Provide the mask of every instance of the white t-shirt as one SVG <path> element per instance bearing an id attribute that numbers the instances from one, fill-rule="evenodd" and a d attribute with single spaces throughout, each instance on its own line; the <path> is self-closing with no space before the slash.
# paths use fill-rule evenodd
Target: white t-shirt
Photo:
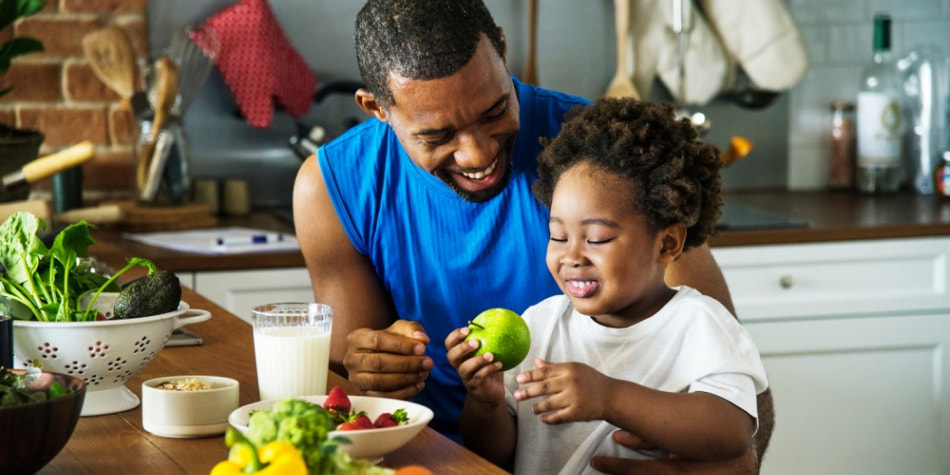
<path id="1" fill-rule="evenodd" d="M 519 373 L 533 369 L 535 356 L 552 363 L 569 362 L 584 363 L 611 377 L 635 382 L 648 387 L 669 392 L 708 392 L 724 398 L 757 419 L 756 395 L 767 389 L 767 378 L 757 350 L 749 334 L 719 302 L 683 285 L 669 303 L 654 315 L 634 325 L 624 328 L 606 327 L 575 311 L 565 295 L 551 297 L 527 309 L 522 315 L 531 330 L 531 348 L 524 362 L 504 374 L 508 408 L 518 417 L 518 439 L 515 474 L 579 473 L 590 472 L 588 462 L 594 454 L 643 459 L 647 455 L 623 447 L 613 442 L 609 435 L 618 428 L 600 420 L 547 425 L 531 412 L 531 406 L 540 400 L 515 401 L 512 395 L 519 386 L 515 379 Z"/>

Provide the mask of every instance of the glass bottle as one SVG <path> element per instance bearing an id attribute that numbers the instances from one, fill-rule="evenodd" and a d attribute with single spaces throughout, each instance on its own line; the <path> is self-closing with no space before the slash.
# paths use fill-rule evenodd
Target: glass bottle
<path id="1" fill-rule="evenodd" d="M 830 143 L 829 188 L 835 190 L 843 190 L 852 188 L 855 169 L 855 151 L 854 104 L 849 102 L 836 101 L 831 104 L 832 119 Z"/>
<path id="2" fill-rule="evenodd" d="M 950 59 L 937 45 L 919 45 L 897 61 L 902 74 L 904 99 L 907 121 L 905 148 L 908 183 L 918 194 L 934 194 L 932 177 L 936 166 L 942 163 L 941 152 L 947 147 L 948 97 Z"/>
<path id="3" fill-rule="evenodd" d="M 890 16 L 879 12 L 874 19 L 873 52 L 872 62 L 864 70 L 857 98 L 857 155 L 856 188 L 864 193 L 896 192 L 904 179 L 902 154 L 903 110 L 900 75 L 890 50 Z"/>

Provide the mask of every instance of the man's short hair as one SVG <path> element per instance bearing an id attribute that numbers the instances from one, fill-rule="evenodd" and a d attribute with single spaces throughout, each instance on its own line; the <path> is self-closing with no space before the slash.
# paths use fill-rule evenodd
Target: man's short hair
<path id="1" fill-rule="evenodd" d="M 452 75 L 468 63 L 475 54 L 482 32 L 489 38 L 501 58 L 504 53 L 501 36 L 490 13 L 481 0 L 369 0 L 357 15 L 355 40 L 358 65 L 363 82 L 384 109 L 395 103 L 388 82 L 389 74 L 393 72 L 403 77 L 418 80 L 430 80 Z"/>

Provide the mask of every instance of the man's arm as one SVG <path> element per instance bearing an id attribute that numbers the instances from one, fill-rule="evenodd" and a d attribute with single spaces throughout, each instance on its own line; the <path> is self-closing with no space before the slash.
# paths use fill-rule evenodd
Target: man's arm
<path id="1" fill-rule="evenodd" d="M 687 285 L 696 289 L 704 294 L 714 298 L 724 305 L 731 313 L 736 314 L 729 290 L 722 272 L 713 255 L 708 243 L 704 243 L 701 247 L 691 249 L 683 254 L 667 268 L 666 281 L 668 285 Z M 774 425 L 774 416 L 771 392 L 768 389 L 757 397 L 757 402 L 759 425 L 754 442 L 759 465 L 769 443 Z"/>
<path id="2" fill-rule="evenodd" d="M 330 305 L 334 310 L 330 357 L 331 369 L 343 375 L 347 374 L 342 363 L 347 349 L 346 338 L 352 331 L 362 328 L 384 329 L 396 320 L 389 297 L 376 277 L 375 271 L 367 258 L 356 251 L 341 224 L 328 194 L 318 162 L 315 157 L 309 157 L 303 164 L 297 174 L 293 192 L 293 207 L 295 231 L 306 263 L 316 300 Z"/>
<path id="3" fill-rule="evenodd" d="M 735 310 L 727 284 L 720 268 L 716 262 L 707 242 L 700 246 L 689 250 L 681 254 L 679 258 L 666 268 L 665 281 L 669 286 L 686 285 L 696 289 L 700 292 L 717 300 L 721 303 L 735 316 Z"/>

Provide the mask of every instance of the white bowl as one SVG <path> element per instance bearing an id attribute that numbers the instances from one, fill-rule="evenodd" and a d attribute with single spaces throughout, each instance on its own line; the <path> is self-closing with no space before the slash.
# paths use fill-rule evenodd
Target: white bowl
<path id="1" fill-rule="evenodd" d="M 408 423 L 393 427 L 352 431 L 330 431 L 329 437 L 340 436 L 348 438 L 352 443 L 340 445 L 340 450 L 358 459 L 377 460 L 405 445 L 427 426 L 433 417 L 432 410 L 422 405 L 402 400 L 363 396 L 348 396 L 355 411 L 365 411 L 372 420 L 384 412 L 393 412 L 398 409 L 404 409 L 408 416 Z M 229 421 L 232 426 L 242 432 L 246 432 L 250 413 L 257 410 L 268 409 L 275 404 L 278 400 L 267 400 L 242 406 L 230 414 Z M 327 396 L 306 396 L 297 398 L 322 405 Z"/>
<path id="2" fill-rule="evenodd" d="M 62 322 L 14 321 L 14 368 L 39 367 L 43 370 L 75 376 L 83 379 L 86 384 L 87 392 L 81 415 L 86 416 L 116 413 L 135 408 L 139 403 L 139 398 L 124 386 L 125 381 L 146 367 L 163 348 L 173 330 L 189 324 L 208 320 L 212 316 L 207 310 L 190 309 L 187 303 L 181 301 L 177 310 L 154 316 L 127 319 L 84 322 Z"/>
<path id="3" fill-rule="evenodd" d="M 142 383 L 142 426 L 148 431 L 159 436 L 179 438 L 212 436 L 223 434 L 228 427 L 228 416 L 239 406 L 239 382 L 231 378 L 195 375 L 184 375 L 153 378 Z M 175 383 L 180 381 L 193 379 L 205 385 L 210 389 L 186 390 L 173 390 L 158 388 L 165 382 Z"/>

